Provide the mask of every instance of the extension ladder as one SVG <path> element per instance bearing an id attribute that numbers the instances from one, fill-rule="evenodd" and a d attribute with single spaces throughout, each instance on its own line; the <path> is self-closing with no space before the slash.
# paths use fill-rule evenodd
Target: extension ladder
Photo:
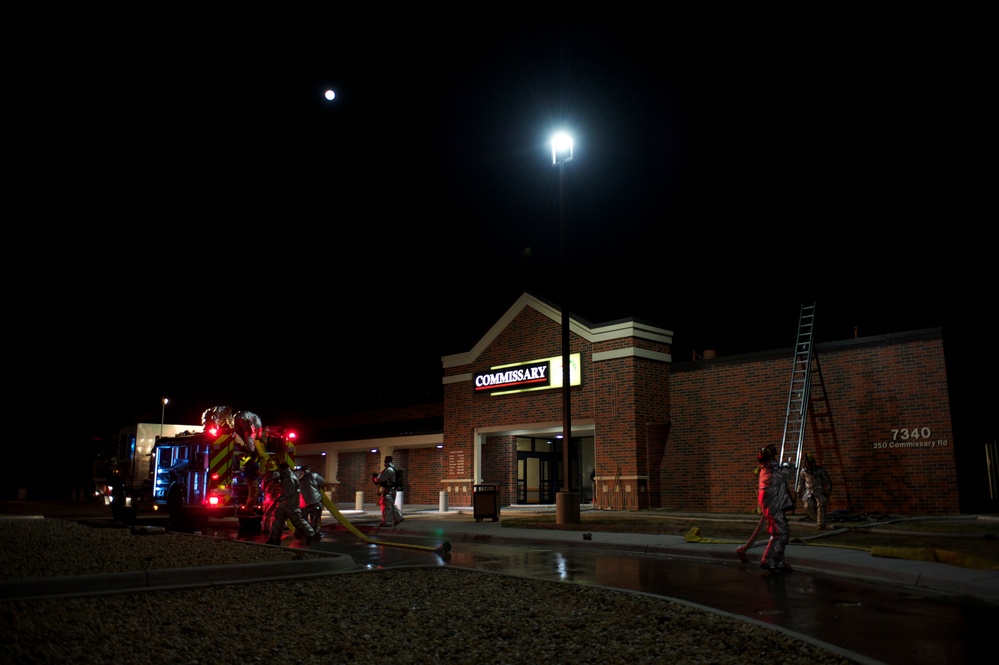
<path id="1" fill-rule="evenodd" d="M 812 349 L 815 312 L 815 304 L 808 306 L 802 305 L 800 313 L 797 340 L 794 350 L 784 430 L 780 452 L 780 461 L 789 461 L 785 456 L 785 451 L 793 443 L 797 443 L 793 461 L 795 468 L 800 468 L 805 421 L 809 405 L 810 378 L 813 353 Z M 796 476 L 795 487 L 796 492 L 798 482 Z"/>

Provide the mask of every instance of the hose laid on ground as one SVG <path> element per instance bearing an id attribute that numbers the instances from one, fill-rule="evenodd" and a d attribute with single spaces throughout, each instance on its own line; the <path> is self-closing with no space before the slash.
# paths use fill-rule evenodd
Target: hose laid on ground
<path id="1" fill-rule="evenodd" d="M 324 492 L 320 492 L 323 504 L 326 508 L 337 520 L 342 525 L 351 533 L 365 542 L 372 544 L 405 548 L 429 551 L 433 552 L 439 555 L 447 554 L 451 549 L 451 543 L 445 540 L 435 547 L 405 543 L 399 543 L 375 540 L 369 537 L 354 526 L 336 507 Z"/>

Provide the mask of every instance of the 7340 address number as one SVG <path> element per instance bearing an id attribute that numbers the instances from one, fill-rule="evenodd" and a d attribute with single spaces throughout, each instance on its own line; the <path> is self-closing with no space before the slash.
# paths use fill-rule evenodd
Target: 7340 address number
<path id="1" fill-rule="evenodd" d="M 903 428 L 891 430 L 891 439 L 887 441 L 879 441 L 872 444 L 873 449 L 908 448 L 931 448 L 950 445 L 948 439 L 933 439 L 931 428 L 927 427 L 915 427 L 910 429 Z"/>

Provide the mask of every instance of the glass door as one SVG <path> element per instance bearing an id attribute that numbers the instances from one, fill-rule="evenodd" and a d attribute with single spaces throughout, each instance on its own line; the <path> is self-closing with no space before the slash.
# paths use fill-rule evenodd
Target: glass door
<path id="1" fill-rule="evenodd" d="M 517 437 L 517 504 L 555 504 L 555 494 L 558 490 L 557 478 L 559 466 L 555 449 L 554 439 L 544 438 Z"/>

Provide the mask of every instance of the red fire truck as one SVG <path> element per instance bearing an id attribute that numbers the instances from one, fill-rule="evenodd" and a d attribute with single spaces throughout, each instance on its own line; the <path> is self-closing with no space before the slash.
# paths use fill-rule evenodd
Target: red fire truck
<path id="1" fill-rule="evenodd" d="M 248 488 L 243 465 L 252 457 L 256 458 L 262 474 L 271 473 L 283 461 L 295 467 L 295 433 L 279 427 L 263 428 L 246 437 L 253 442 L 246 442 L 230 421 L 217 423 L 207 422 L 203 432 L 182 434 L 159 439 L 154 446 L 151 458 L 151 481 L 153 510 L 167 510 L 172 528 L 181 530 L 204 527 L 210 519 L 237 517 L 242 529 L 260 529 L 263 512 L 261 491 L 255 506 L 246 507 Z"/>

